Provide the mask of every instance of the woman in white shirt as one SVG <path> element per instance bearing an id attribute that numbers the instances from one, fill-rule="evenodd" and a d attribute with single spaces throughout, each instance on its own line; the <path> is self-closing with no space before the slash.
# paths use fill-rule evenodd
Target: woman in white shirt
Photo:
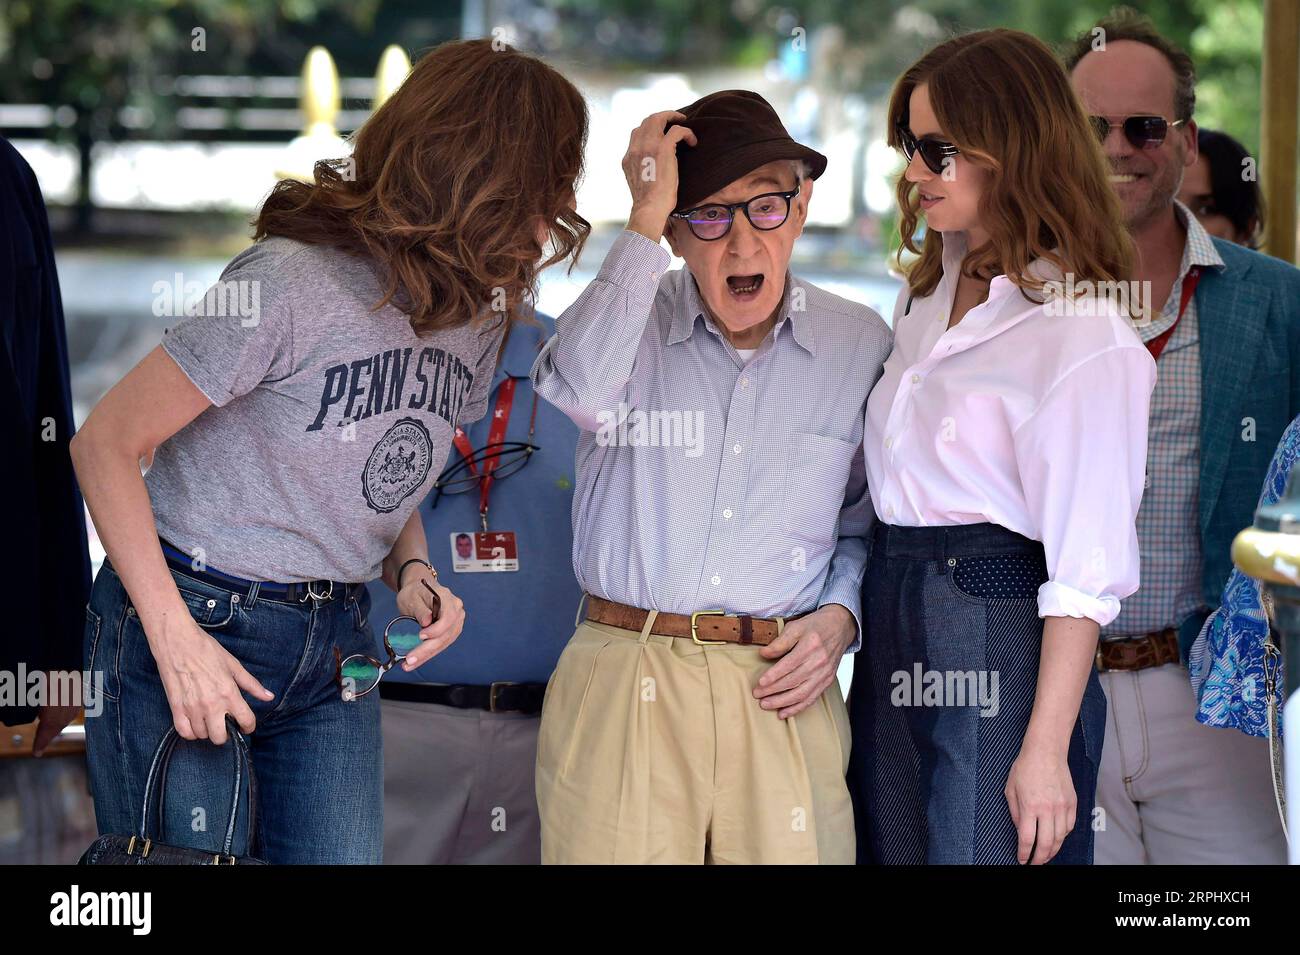
<path id="1" fill-rule="evenodd" d="M 1091 863 L 1093 807 L 1106 707 L 1093 666 L 1099 632 L 1139 584 L 1135 520 L 1144 484 L 1148 407 L 1156 366 L 1133 329 L 1120 295 L 1133 255 L 1098 143 L 1059 63 L 1044 43 L 1017 31 L 993 30 L 964 35 L 936 47 L 900 78 L 891 97 L 891 141 L 909 160 L 898 187 L 903 245 L 918 256 L 894 311 L 895 346 L 868 401 L 865 454 L 876 515 L 863 598 L 866 639 L 849 699 L 854 740 L 849 775 L 857 816 L 859 860 L 886 863 Z M 928 226 L 919 248 L 913 238 L 922 213 Z"/>

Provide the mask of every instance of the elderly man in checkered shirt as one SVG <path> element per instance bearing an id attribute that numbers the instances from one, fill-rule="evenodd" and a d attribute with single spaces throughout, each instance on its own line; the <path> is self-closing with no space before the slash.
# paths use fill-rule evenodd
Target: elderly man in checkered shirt
<path id="1" fill-rule="evenodd" d="M 591 284 L 564 315 L 532 370 L 536 390 L 580 425 L 574 510 L 574 567 L 586 597 L 586 615 L 562 656 L 547 691 L 539 740 L 537 780 L 544 862 L 850 863 L 855 856 L 853 816 L 844 777 L 850 744 L 846 710 L 835 677 L 840 658 L 860 643 L 859 596 L 871 511 L 861 450 L 865 401 L 889 350 L 890 332 L 877 314 L 791 276 L 787 266 L 826 157 L 792 140 L 770 106 L 755 93 L 724 90 L 679 111 L 653 114 L 634 131 L 623 164 L 633 199 L 631 218 Z M 686 263 L 685 270 L 670 271 L 661 236 Z"/>

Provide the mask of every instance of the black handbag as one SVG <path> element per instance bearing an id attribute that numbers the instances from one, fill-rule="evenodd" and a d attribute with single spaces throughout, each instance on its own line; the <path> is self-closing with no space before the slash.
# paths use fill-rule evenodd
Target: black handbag
<path id="1" fill-rule="evenodd" d="M 130 835 L 110 834 L 97 838 L 78 861 L 81 865 L 267 865 L 265 861 L 252 856 L 236 857 L 231 854 L 243 780 L 243 772 L 247 772 L 249 788 L 248 839 L 250 851 L 255 830 L 257 801 L 255 778 L 246 740 L 232 720 L 226 717 L 231 737 L 236 747 L 236 754 L 230 815 L 224 835 L 223 849 L 221 853 L 153 842 L 150 834 L 155 817 L 161 828 L 167 774 L 172 754 L 180 738 L 174 727 L 169 728 L 157 747 L 145 785 L 145 793 L 138 833 Z"/>

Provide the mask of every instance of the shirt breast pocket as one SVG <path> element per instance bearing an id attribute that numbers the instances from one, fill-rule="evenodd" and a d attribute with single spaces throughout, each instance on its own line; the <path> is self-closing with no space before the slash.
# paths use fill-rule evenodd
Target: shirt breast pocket
<path id="1" fill-rule="evenodd" d="M 798 432 L 793 434 L 787 447 L 782 519 L 784 531 L 793 538 L 829 546 L 836 536 L 839 512 L 843 505 L 849 473 L 857 446 L 841 440 L 812 433 Z"/>

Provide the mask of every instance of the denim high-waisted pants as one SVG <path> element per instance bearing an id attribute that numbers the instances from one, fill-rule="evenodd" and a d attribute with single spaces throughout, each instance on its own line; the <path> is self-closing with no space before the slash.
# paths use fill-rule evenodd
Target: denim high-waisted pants
<path id="1" fill-rule="evenodd" d="M 382 861 L 382 749 L 378 692 L 344 703 L 336 681 L 335 646 L 344 654 L 374 651 L 375 641 L 367 619 L 370 599 L 364 586 L 337 587 L 329 600 L 288 603 L 262 597 L 255 586 L 226 589 L 172 570 L 173 577 L 193 618 L 276 697 L 267 703 L 244 694 L 257 720 L 256 731 L 248 737 L 257 789 L 257 820 L 251 848 L 247 838 L 247 798 L 243 799 L 230 855 L 251 854 L 272 863 L 378 863 Z M 84 647 L 90 694 L 101 685 L 103 698 L 87 709 L 86 732 L 89 778 L 100 834 L 139 833 L 145 782 L 157 745 L 174 721 L 157 668 L 135 608 L 111 564 L 106 560 L 95 580 L 88 608 Z M 162 831 L 153 823 L 153 838 L 163 843 L 222 853 L 229 819 L 237 752 L 232 739 L 219 748 L 207 740 L 180 740 L 174 750 L 166 780 Z"/>
<path id="2" fill-rule="evenodd" d="M 848 778 L 855 808 L 859 863 L 1017 864 L 1017 834 L 1004 793 L 1009 771 L 1018 755 L 1034 703 L 1043 630 L 1037 610 L 1037 590 L 1048 579 L 1042 545 L 995 524 L 914 528 L 878 524 L 873 531 L 863 594 L 864 643 L 855 663 L 849 706 L 853 740 Z M 1091 671 L 1069 747 L 1068 765 L 1077 795 L 1076 824 L 1052 862 L 1091 864 L 1093 853 L 1093 807 L 1105 725 L 1105 700 L 1095 670 Z"/>

